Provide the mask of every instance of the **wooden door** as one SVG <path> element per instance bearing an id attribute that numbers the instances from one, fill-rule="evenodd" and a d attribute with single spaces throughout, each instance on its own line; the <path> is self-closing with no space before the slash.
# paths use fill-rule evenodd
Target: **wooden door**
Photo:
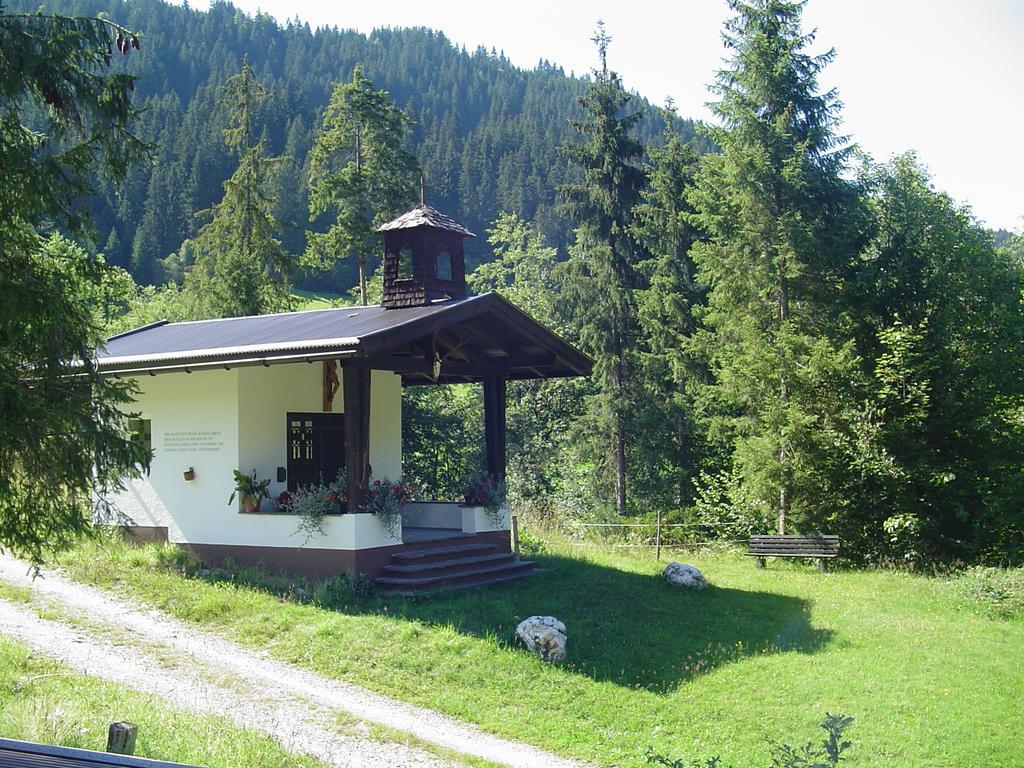
<path id="1" fill-rule="evenodd" d="M 345 448 L 344 415 L 333 413 L 287 413 L 288 452 L 287 459 L 287 485 L 290 492 L 301 486 L 306 486 L 320 482 L 331 483 L 344 468 Z"/>

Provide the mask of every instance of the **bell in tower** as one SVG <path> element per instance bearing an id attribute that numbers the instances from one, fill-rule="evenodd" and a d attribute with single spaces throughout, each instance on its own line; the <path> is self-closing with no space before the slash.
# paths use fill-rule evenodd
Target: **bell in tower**
<path id="1" fill-rule="evenodd" d="M 448 299 L 463 298 L 467 296 L 463 240 L 474 235 L 452 219 L 427 205 L 420 205 L 377 229 L 383 235 L 385 246 L 382 305 L 385 309 L 421 306 Z"/>

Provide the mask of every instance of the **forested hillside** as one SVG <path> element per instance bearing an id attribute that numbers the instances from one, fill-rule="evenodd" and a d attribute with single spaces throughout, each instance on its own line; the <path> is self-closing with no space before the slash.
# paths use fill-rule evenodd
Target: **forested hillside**
<path id="1" fill-rule="evenodd" d="M 141 50 L 127 61 L 114 64 L 138 75 L 135 102 L 143 111 L 138 134 L 156 145 L 152 165 L 138 165 L 120 192 L 108 186 L 95 202 L 96 248 L 106 253 L 107 263 L 127 267 L 138 283 L 157 283 L 181 277 L 181 258 L 164 267 L 161 260 L 176 252 L 201 224 L 195 214 L 217 203 L 236 162 L 221 137 L 228 118 L 218 104 L 220 89 L 246 58 L 272 94 L 256 120 L 270 153 L 292 158 L 277 179 L 278 219 L 288 225 L 282 241 L 291 253 L 303 252 L 306 228 L 326 229 L 325 221 L 308 223 L 305 167 L 316 129 L 334 83 L 347 80 L 356 65 L 413 118 L 412 147 L 425 173 L 428 201 L 482 234 L 502 210 L 533 220 L 552 244 L 566 245 L 570 226 L 554 212 L 557 185 L 564 181 L 566 164 L 558 152 L 587 83 L 542 60 L 534 70 L 520 70 L 495 51 L 459 49 L 438 32 L 422 29 L 382 29 L 368 36 L 351 30 L 316 28 L 296 22 L 283 27 L 268 16 L 250 17 L 226 3 L 215 3 L 207 13 L 154 0 L 73 0 L 60 4 L 62 14 L 104 15 L 142 34 Z M 343 292 L 356 282 L 354 264 L 343 261 L 334 274 L 306 275 L 305 286 Z M 653 142 L 664 126 L 659 111 L 641 101 L 643 116 L 637 135 L 646 143 Z M 471 264 L 488 257 L 487 243 L 480 237 L 468 246 Z M 16 0 L 6 4 L 10 10 L 36 10 L 35 0 Z M 685 136 L 693 136 L 692 124 L 678 126 Z"/>
<path id="2" fill-rule="evenodd" d="M 368 213 L 391 215 L 415 199 L 421 164 L 429 200 L 482 235 L 470 243 L 468 281 L 475 292 L 498 291 L 594 358 L 593 377 L 511 383 L 508 392 L 508 501 L 524 514 L 563 521 L 663 515 L 690 538 L 738 540 L 767 530 L 836 533 L 848 560 L 922 565 L 935 561 L 1018 561 L 1024 558 L 1024 278 L 1021 235 L 985 232 L 970 211 L 936 188 L 913 150 L 880 163 L 864 159 L 840 130 L 841 102 L 817 80 L 836 52 L 811 55 L 800 2 L 737 3 L 724 31 L 729 55 L 713 84 L 715 122 L 696 144 L 690 122 L 665 130 L 663 113 L 628 92 L 607 53 L 611 37 L 598 23 L 596 66 L 589 80 L 574 79 L 546 64 L 525 73 L 494 52 L 467 53 L 427 30 L 384 31 L 368 36 L 247 17 L 224 3 L 205 13 L 156 3 L 77 0 L 64 12 L 103 13 L 147 35 L 141 40 L 103 21 L 0 13 L 11 41 L 0 47 L 11 79 L 29 73 L 0 128 L 8 228 L 4 247 L 22 260 L 0 270 L 10 306 L 4 338 L 29 345 L 12 355 L 35 382 L 45 361 L 86 360 L 103 335 L 156 321 L 251 315 L 291 309 L 294 283 L 346 292 L 357 279 L 355 254 L 378 260 Z M 454 498 L 476 480 L 483 460 L 481 394 L 473 387 L 423 387 L 403 397 L 403 478 L 425 498 Z M 23 62 L 48 61 L 60 50 L 53 30 L 86 33 L 83 65 L 67 83 Z M 35 449 L 41 414 L 62 418 L 70 405 L 27 406 L 7 437 L 12 463 Z M 101 169 L 127 182 L 85 198 L 88 177 Z M 67 481 L 44 482 L 34 459 L 23 473 L 43 495 Z M 51 435 L 90 434 L 90 415 L 76 402 L 86 427 L 53 426 Z M 37 519 L 37 499 L 23 494 L 15 520 Z M 153 146 L 150 163 L 128 163 L 139 153 L 133 130 Z M 295 274 L 313 253 L 327 272 Z M 378 192 L 402 185 L 402 200 L 389 205 Z M 81 460 L 80 487 L 92 487 L 91 461 Z M 51 338 L 72 339 L 71 351 L 54 355 Z M 81 221 L 93 224 L 93 254 L 77 247 L 88 244 Z M 15 385 L 11 402 L 43 388 Z M 71 214 L 68 202 L 86 199 L 92 209 Z M 78 336 L 47 328 L 76 322 Z M 311 224 L 308 210 L 337 212 Z M 136 465 L 126 452 L 110 466 Z M 57 518 L 70 507 L 52 496 Z M 110 445 L 126 445 L 115 429 Z"/>

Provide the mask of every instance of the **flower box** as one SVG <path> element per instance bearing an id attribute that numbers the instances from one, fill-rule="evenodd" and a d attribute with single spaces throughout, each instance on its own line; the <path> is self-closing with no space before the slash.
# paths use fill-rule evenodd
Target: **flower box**
<path id="1" fill-rule="evenodd" d="M 463 533 L 473 534 L 492 531 L 509 530 L 509 519 L 507 505 L 502 505 L 500 509 L 500 519 L 494 520 L 485 507 L 476 505 L 460 505 L 462 516 L 462 529 Z"/>

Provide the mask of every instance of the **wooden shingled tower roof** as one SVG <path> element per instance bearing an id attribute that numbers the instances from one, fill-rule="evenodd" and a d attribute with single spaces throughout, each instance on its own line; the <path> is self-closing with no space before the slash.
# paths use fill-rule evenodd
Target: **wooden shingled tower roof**
<path id="1" fill-rule="evenodd" d="M 430 206 L 424 204 L 407 212 L 378 228 L 377 232 L 384 233 L 398 230 L 411 229 L 424 226 L 458 234 L 464 237 L 475 237 L 474 234 L 451 218 Z"/>

